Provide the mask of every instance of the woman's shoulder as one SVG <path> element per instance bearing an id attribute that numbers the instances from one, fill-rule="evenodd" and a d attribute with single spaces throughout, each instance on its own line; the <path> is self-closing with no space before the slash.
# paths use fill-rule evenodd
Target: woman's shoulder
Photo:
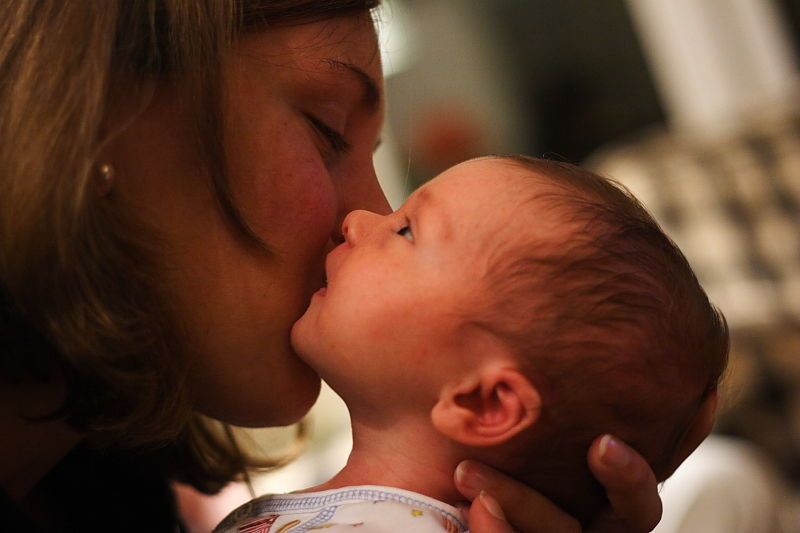
<path id="1" fill-rule="evenodd" d="M 151 456 L 140 453 L 112 453 L 96 451 L 79 445 L 59 463 L 36 488 L 33 495 L 36 505 L 52 529 L 58 531 L 101 531 L 113 530 L 117 532 L 173 532 L 181 530 L 175 499 L 168 480 Z"/>

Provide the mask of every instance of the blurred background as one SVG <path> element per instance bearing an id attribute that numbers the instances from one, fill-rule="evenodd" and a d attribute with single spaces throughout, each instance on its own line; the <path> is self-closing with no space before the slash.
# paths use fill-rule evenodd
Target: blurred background
<path id="1" fill-rule="evenodd" d="M 642 200 L 685 253 L 711 297 L 727 316 L 733 333 L 732 360 L 716 434 L 661 489 L 666 513 L 657 532 L 800 532 L 800 173 L 800 126 L 797 53 L 800 37 L 800 0 L 387 0 L 378 17 L 384 58 L 388 111 L 382 146 L 375 155 L 378 172 L 391 203 L 397 207 L 410 191 L 448 166 L 479 154 L 519 152 L 585 164 L 626 184 Z M 254 493 L 284 492 L 319 483 L 334 474 L 346 459 L 350 444 L 346 410 L 333 393 L 326 389 L 306 422 L 309 434 L 302 457 L 284 469 L 252 478 Z M 249 432 L 242 437 L 252 450 L 273 452 L 282 445 L 293 446 L 295 429 Z M 231 488 L 222 515 L 249 494 L 242 486 Z"/>

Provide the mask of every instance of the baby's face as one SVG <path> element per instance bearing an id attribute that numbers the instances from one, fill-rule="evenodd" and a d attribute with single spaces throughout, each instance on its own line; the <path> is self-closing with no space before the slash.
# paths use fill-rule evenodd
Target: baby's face
<path id="1" fill-rule="evenodd" d="M 327 286 L 313 295 L 308 309 L 292 329 L 292 342 L 298 353 L 347 400 L 357 396 L 409 403 L 409 393 L 420 394 L 412 398 L 428 402 L 426 391 L 437 391 L 443 375 L 464 364 L 459 347 L 459 329 L 474 308 L 488 297 L 483 282 L 488 258 L 500 240 L 513 239 L 519 230 L 519 221 L 514 210 L 519 204 L 519 180 L 522 173 L 530 174 L 507 161 L 488 158 L 466 162 L 450 169 L 415 192 L 399 210 L 386 216 L 364 211 L 351 212 L 342 225 L 346 241 L 331 252 L 326 259 Z"/>

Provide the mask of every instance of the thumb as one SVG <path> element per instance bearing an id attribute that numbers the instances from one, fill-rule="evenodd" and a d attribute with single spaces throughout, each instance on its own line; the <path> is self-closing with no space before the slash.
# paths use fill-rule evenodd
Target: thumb
<path id="1" fill-rule="evenodd" d="M 507 521 L 503 512 L 497 500 L 482 490 L 478 497 L 474 498 L 469 510 L 469 519 L 470 531 L 473 533 L 513 533 L 513 529 Z"/>

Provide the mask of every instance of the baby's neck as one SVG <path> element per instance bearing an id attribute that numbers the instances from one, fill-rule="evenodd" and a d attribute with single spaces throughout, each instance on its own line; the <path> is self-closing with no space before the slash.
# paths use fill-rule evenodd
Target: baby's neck
<path id="1" fill-rule="evenodd" d="M 460 459 L 452 444 L 436 432 L 427 420 L 421 421 L 413 420 L 392 425 L 391 429 L 370 427 L 353 418 L 353 447 L 345 467 L 329 481 L 301 492 L 319 491 L 357 485 L 378 485 L 394 487 L 417 492 L 452 505 L 463 499 L 455 488 L 453 481 L 453 474 Z"/>

